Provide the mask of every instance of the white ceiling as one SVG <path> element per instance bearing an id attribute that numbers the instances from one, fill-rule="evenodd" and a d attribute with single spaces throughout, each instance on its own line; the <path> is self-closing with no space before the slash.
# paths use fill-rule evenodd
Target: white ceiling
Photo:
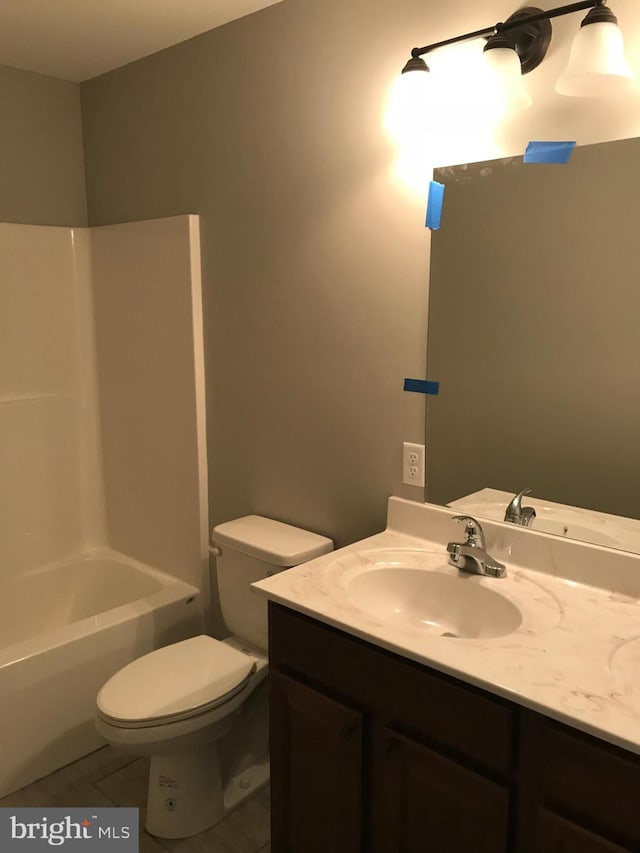
<path id="1" fill-rule="evenodd" d="M 281 0 L 0 0 L 0 64 L 33 71 L 77 82 L 86 80 L 268 6 Z"/>

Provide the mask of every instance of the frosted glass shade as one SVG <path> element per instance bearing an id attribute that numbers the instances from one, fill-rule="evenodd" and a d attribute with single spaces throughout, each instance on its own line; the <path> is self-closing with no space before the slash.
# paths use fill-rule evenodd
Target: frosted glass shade
<path id="1" fill-rule="evenodd" d="M 583 26 L 574 38 L 567 67 L 556 83 L 555 90 L 562 95 L 582 97 L 603 97 L 628 94 L 633 88 L 633 74 L 626 60 L 622 33 L 616 24 L 609 22 L 599 22 Z"/>
<path id="2" fill-rule="evenodd" d="M 433 121 L 433 87 L 432 76 L 429 71 L 417 70 L 404 72 L 397 79 L 392 90 L 385 119 L 385 127 L 394 140 L 403 144 L 412 143 L 422 138 Z"/>
<path id="3" fill-rule="evenodd" d="M 486 95 L 489 108 L 498 119 L 505 115 L 531 106 L 532 100 L 524 85 L 519 56 L 513 48 L 500 48 L 496 47 L 484 51 L 483 58 L 487 73 L 487 90 Z"/>

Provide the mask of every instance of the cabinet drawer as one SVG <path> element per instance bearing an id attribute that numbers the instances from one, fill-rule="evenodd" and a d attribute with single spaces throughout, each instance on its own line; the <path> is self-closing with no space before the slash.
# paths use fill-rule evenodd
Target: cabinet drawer
<path id="1" fill-rule="evenodd" d="M 631 842 L 640 843 L 640 821 L 637 795 L 640 790 L 640 762 L 636 756 L 561 726 L 550 723 L 544 725 L 541 767 L 541 791 L 543 799 L 557 810 L 564 810 L 588 826 L 594 826 L 607 835 L 627 839 Z"/>
<path id="2" fill-rule="evenodd" d="M 270 604 L 270 660 L 274 664 L 363 707 L 375 708 L 380 722 L 414 732 L 432 744 L 505 774 L 511 770 L 514 709 L 507 702 L 441 674 L 278 605 Z"/>

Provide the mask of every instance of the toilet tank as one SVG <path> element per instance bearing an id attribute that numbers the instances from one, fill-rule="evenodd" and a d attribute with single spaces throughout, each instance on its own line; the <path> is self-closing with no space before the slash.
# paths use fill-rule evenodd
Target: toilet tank
<path id="1" fill-rule="evenodd" d="M 267 600 L 250 587 L 252 583 L 288 568 L 298 565 L 333 550 L 333 541 L 325 537 L 293 526 L 260 516 L 251 515 L 218 525 L 213 530 L 212 542 L 215 547 L 219 598 L 223 618 L 230 634 L 260 649 L 267 649 Z"/>

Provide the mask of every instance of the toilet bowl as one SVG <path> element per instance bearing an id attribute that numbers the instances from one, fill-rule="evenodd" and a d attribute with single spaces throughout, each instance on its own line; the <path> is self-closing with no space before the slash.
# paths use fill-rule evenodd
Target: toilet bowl
<path id="1" fill-rule="evenodd" d="M 150 756 L 146 822 L 148 831 L 160 837 L 179 838 L 200 832 L 219 821 L 237 802 L 242 792 L 252 792 L 268 779 L 268 756 L 265 736 L 262 754 L 252 766 L 224 788 L 221 765 L 218 759 L 218 742 L 239 720 L 248 697 L 264 682 L 267 671 L 267 658 L 257 650 L 242 649 L 232 638 L 222 643 L 205 634 L 151 652 L 128 665 L 105 684 L 98 694 L 96 728 L 107 741 L 136 754 Z"/>
<path id="2" fill-rule="evenodd" d="M 267 634 L 266 603 L 249 587 L 252 582 L 332 550 L 333 543 L 327 538 L 258 516 L 250 516 L 215 527 L 214 533 L 221 611 L 232 636 L 221 642 L 205 634 L 156 650 L 130 663 L 103 685 L 96 698 L 96 729 L 107 741 L 136 754 L 151 757 L 145 826 L 151 834 L 165 838 L 181 838 L 196 834 L 222 820 L 227 813 L 268 781 Z"/>

